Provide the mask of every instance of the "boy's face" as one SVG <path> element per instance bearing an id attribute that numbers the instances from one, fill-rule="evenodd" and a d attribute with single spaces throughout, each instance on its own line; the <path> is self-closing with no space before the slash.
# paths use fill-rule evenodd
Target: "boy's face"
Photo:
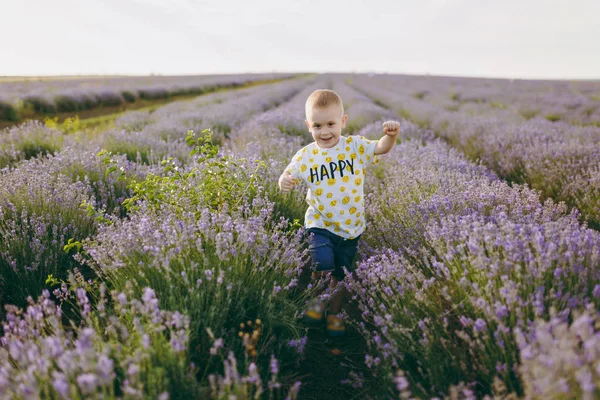
<path id="1" fill-rule="evenodd" d="M 347 118 L 347 115 L 343 115 L 342 107 L 338 105 L 334 105 L 324 108 L 320 108 L 312 107 L 307 113 L 305 122 L 315 141 L 320 148 L 330 148 L 336 145 L 339 141 L 342 130 L 345 126 Z"/>

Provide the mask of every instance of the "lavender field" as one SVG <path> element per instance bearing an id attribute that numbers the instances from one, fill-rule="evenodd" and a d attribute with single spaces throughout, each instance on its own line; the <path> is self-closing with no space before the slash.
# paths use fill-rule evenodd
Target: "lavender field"
<path id="1" fill-rule="evenodd" d="M 110 77 L 74 77 L 70 79 L 18 79 L 0 78 L 0 122 L 5 121 L 17 122 L 32 116 L 43 115 L 54 115 L 60 113 L 72 113 L 101 108 L 120 106 L 134 103 L 139 100 L 147 100 L 165 99 L 186 95 L 196 95 L 222 88 L 238 87 L 250 82 L 283 79 L 294 76 L 289 74 L 245 74 L 242 75 L 167 76 L 131 77 L 118 76 Z"/>
<path id="2" fill-rule="evenodd" d="M 206 94 L 189 101 L 173 102 L 154 111 L 132 111 L 119 116 L 105 130 L 72 130 L 60 125 L 29 121 L 0 131 L 0 399 L 252 399 L 600 399 L 600 82 L 519 81 L 395 75 L 328 74 L 307 76 L 241 89 Z M 347 336 L 333 343 L 302 324 L 305 303 L 326 284 L 307 284 L 309 257 L 302 226 L 306 206 L 303 188 L 280 194 L 277 179 L 298 149 L 313 140 L 304 123 L 304 103 L 316 88 L 331 88 L 342 97 L 349 120 L 343 134 L 379 139 L 384 120 L 395 119 L 402 123 L 398 144 L 367 172 L 365 191 L 366 230 L 361 240 L 355 273 L 343 282 L 353 297 L 346 308 Z"/>

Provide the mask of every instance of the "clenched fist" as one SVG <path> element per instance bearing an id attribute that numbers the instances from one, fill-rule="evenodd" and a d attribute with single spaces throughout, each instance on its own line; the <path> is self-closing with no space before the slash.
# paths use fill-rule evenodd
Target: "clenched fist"
<path id="1" fill-rule="evenodd" d="M 400 131 L 400 123 L 396 121 L 387 121 L 383 123 L 383 131 L 385 134 L 393 137 L 398 135 Z"/>
<path id="2" fill-rule="evenodd" d="M 280 176 L 279 181 L 279 186 L 281 191 L 284 192 L 288 192 L 290 191 L 296 186 L 297 182 L 289 173 L 285 173 Z"/>

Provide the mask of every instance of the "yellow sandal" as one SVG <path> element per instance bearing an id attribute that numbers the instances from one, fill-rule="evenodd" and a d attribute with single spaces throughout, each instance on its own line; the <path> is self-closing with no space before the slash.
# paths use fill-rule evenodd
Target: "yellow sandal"
<path id="1" fill-rule="evenodd" d="M 310 301 L 304 316 L 304 319 L 307 324 L 313 325 L 317 325 L 323 322 L 326 307 L 324 303 L 318 299 L 316 297 Z"/>
<path id="2" fill-rule="evenodd" d="M 345 325 L 343 319 L 337 316 L 338 315 L 328 314 L 326 321 L 326 329 L 329 336 L 335 337 L 339 337 L 344 335 L 345 331 Z"/>

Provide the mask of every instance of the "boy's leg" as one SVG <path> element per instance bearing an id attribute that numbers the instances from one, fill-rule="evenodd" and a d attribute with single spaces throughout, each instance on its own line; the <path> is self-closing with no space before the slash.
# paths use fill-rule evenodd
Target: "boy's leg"
<path id="1" fill-rule="evenodd" d="M 341 241 L 338 248 L 336 250 L 336 267 L 331 276 L 330 286 L 332 289 L 336 287 L 340 281 L 344 280 L 346 275 L 343 269 L 345 266 L 349 273 L 353 271 L 354 260 L 356 256 L 359 238 L 360 237 L 350 240 Z M 332 297 L 330 301 L 330 308 L 331 313 L 336 314 L 340 312 L 342 303 L 346 299 L 348 292 L 344 285 L 338 285 L 340 286 L 336 292 Z"/>
<path id="2" fill-rule="evenodd" d="M 336 269 L 331 273 L 330 288 L 336 289 L 329 303 L 329 309 L 327 319 L 327 331 L 330 336 L 343 336 L 345 331 L 345 325 L 343 319 L 337 315 L 341 310 L 343 302 L 348 296 L 348 292 L 344 285 L 338 285 L 345 277 L 344 266 L 350 272 L 352 272 L 354 259 L 357 251 L 358 238 L 351 240 L 345 240 L 341 242 L 336 250 Z"/>
<path id="3" fill-rule="evenodd" d="M 311 276 L 313 281 L 322 279 L 325 274 L 335 269 L 333 247 L 330 238 L 324 230 L 311 227 L 308 231 L 309 236 L 308 241 L 312 264 L 311 268 L 312 272 Z M 322 322 L 325 314 L 326 306 L 317 296 L 311 300 L 305 313 L 305 321 L 310 324 L 316 324 Z"/>
<path id="4" fill-rule="evenodd" d="M 348 293 L 347 289 L 342 285 L 338 285 L 340 286 L 338 289 L 330 299 L 329 304 L 329 309 L 330 313 L 334 314 L 338 314 L 341 310 L 341 306 Z M 331 289 L 337 288 L 339 281 L 337 277 L 331 276 L 330 285 Z"/>
<path id="5" fill-rule="evenodd" d="M 346 290 L 343 285 L 338 285 L 339 281 L 332 273 L 330 284 L 330 288 L 335 290 L 335 292 L 330 299 L 326 320 L 326 330 L 329 337 L 341 337 L 345 335 L 345 325 L 343 319 L 338 316 L 339 311 L 340 312 L 342 303 L 345 298 Z"/>
<path id="6" fill-rule="evenodd" d="M 335 268 L 335 263 L 334 246 L 328 232 L 324 229 L 316 228 L 309 228 L 307 232 L 308 236 L 308 245 L 311 258 L 311 268 L 312 272 L 311 276 L 313 280 L 319 280 L 327 273 L 333 271 Z"/>

